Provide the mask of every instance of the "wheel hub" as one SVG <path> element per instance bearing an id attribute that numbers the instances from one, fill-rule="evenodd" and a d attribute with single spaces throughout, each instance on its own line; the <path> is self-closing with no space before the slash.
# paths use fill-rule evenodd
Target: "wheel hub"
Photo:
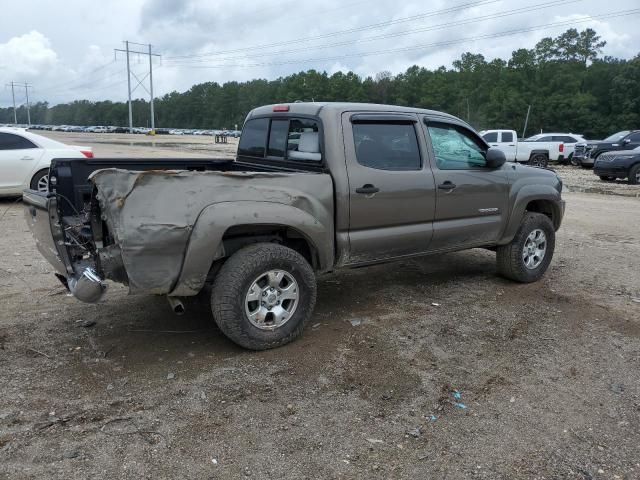
<path id="1" fill-rule="evenodd" d="M 527 237 L 524 243 L 522 254 L 523 261 L 526 268 L 531 269 L 537 268 L 542 262 L 546 252 L 547 242 L 545 233 L 540 229 L 534 229 Z"/>
<path id="2" fill-rule="evenodd" d="M 250 322 L 259 329 L 272 330 L 285 324 L 291 317 L 295 311 L 299 302 L 299 290 L 295 278 L 287 272 L 280 270 L 271 270 L 262 274 L 251 284 L 245 297 L 245 312 Z"/>

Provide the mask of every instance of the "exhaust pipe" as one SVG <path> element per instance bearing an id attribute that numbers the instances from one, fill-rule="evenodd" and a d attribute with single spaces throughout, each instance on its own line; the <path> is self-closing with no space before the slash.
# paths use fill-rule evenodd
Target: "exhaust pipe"
<path id="1" fill-rule="evenodd" d="M 176 315 L 181 315 L 185 313 L 186 309 L 183 303 L 179 298 L 167 296 L 167 299 L 169 304 L 173 311 Z"/>
<path id="2" fill-rule="evenodd" d="M 69 278 L 67 282 L 69 290 L 78 300 L 88 303 L 96 303 L 101 299 L 107 288 L 107 286 L 91 267 L 88 267 L 83 270 L 81 274 Z"/>

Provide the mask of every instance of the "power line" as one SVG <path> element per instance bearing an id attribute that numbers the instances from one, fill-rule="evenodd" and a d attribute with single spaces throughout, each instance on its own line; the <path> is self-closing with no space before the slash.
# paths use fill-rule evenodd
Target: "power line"
<path id="1" fill-rule="evenodd" d="M 451 13 L 469 8 L 496 3 L 502 0 L 481 0 L 427 13 L 424 13 L 392 20 L 366 25 L 345 30 L 331 32 L 319 35 L 277 42 L 269 44 L 256 45 L 229 50 L 186 55 L 170 56 L 164 57 L 168 59 L 193 58 L 215 56 L 251 50 L 258 50 L 295 43 L 307 42 L 342 35 L 399 24 L 423 19 L 448 13 Z"/>
<path id="2" fill-rule="evenodd" d="M 488 15 L 469 18 L 455 22 L 451 22 L 424 27 L 417 29 L 408 30 L 383 34 L 369 37 L 320 45 L 310 46 L 272 52 L 267 52 L 243 55 L 239 57 L 227 57 L 218 59 L 222 61 L 230 59 L 236 60 L 239 58 L 250 58 L 267 55 L 272 56 L 311 50 L 329 48 L 392 38 L 419 33 L 450 28 L 474 23 L 489 20 L 531 12 L 563 4 L 579 2 L 583 0 L 555 0 L 544 3 Z M 199 63 L 203 63 L 209 61 L 204 59 L 186 59 L 182 61 L 175 61 L 169 64 L 178 65 L 185 65 Z"/>
<path id="3" fill-rule="evenodd" d="M 405 52 L 425 49 L 429 48 L 446 46 L 480 40 L 496 38 L 562 26 L 568 26 L 597 19 L 606 19 L 639 14 L 640 9 L 632 9 L 606 14 L 587 16 L 581 19 L 573 19 L 569 21 L 557 22 L 539 25 L 522 29 L 517 29 L 494 33 L 470 37 L 465 37 L 453 40 L 393 49 L 388 49 L 335 56 L 292 60 L 276 62 L 264 62 L 249 64 L 224 64 L 202 65 L 189 65 L 175 64 L 170 66 L 174 68 L 248 68 L 268 66 L 277 66 L 306 63 L 341 60 L 348 58 L 380 55 Z"/>

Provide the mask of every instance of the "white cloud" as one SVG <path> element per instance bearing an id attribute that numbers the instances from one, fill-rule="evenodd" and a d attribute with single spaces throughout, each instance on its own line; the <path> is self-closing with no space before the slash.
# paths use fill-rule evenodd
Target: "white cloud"
<path id="1" fill-rule="evenodd" d="M 11 38 L 5 43 L 0 43 L 0 68 L 7 77 L 15 79 L 33 76 L 47 69 L 54 68 L 58 60 L 56 52 L 52 50 L 50 41 L 40 32 L 34 30 L 25 34 Z"/>

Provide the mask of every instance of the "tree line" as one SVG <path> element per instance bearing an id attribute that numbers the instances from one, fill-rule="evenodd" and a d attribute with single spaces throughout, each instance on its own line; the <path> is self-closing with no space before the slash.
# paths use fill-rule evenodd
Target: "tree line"
<path id="1" fill-rule="evenodd" d="M 540 40 L 533 49 L 514 50 L 510 58 L 487 61 L 482 54 L 464 53 L 450 68 L 442 67 L 432 70 L 416 65 L 397 75 L 386 72 L 363 78 L 352 72 L 331 74 L 310 70 L 271 80 L 259 79 L 243 82 L 208 82 L 195 85 L 183 94 L 175 91 L 158 98 L 155 105 L 157 127 L 188 128 L 231 128 L 242 125 L 245 115 L 254 107 L 265 104 L 300 101 L 339 101 L 385 103 L 441 110 L 465 119 L 477 129 L 512 128 L 522 134 L 527 108 L 532 106 L 527 134 L 549 131 L 581 133 L 590 138 L 601 138 L 619 130 L 640 127 L 640 53 L 630 60 L 600 56 L 605 43 L 592 28 L 581 31 L 570 29 L 555 38 L 547 37 Z M 51 105 L 42 101 L 31 106 L 31 120 L 35 124 L 104 125 L 128 125 L 127 102 L 77 100 L 69 103 Z M 133 106 L 135 126 L 149 126 L 149 106 L 146 100 L 136 99 Z M 13 108 L 0 109 L 0 124 L 13 122 Z M 25 105 L 18 110 L 19 122 L 26 121 Z"/>

